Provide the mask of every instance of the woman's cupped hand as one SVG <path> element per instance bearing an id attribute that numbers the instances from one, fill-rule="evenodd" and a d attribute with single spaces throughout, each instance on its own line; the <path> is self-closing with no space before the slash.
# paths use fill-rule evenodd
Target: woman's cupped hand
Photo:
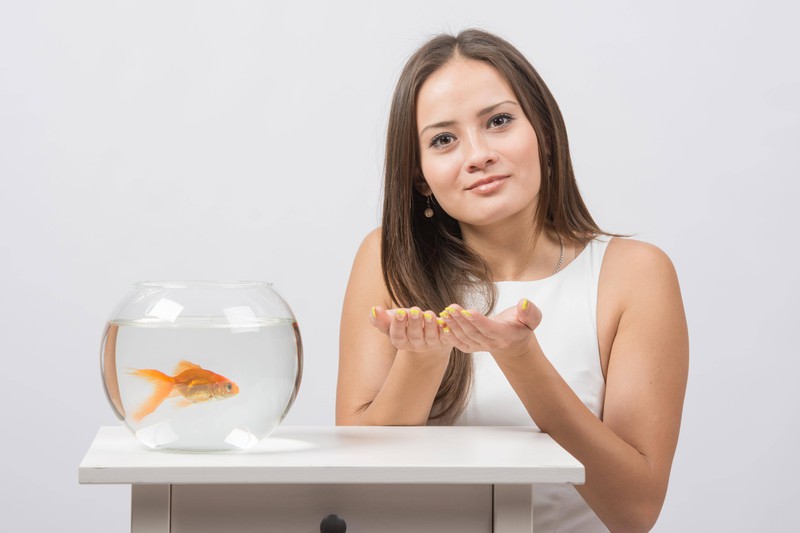
<path id="1" fill-rule="evenodd" d="M 372 325 L 388 336 L 395 349 L 424 354 L 446 356 L 453 346 L 464 352 L 486 351 L 496 356 L 514 356 L 525 352 L 534 329 L 541 323 L 542 313 L 530 300 L 522 299 L 516 305 L 489 317 L 473 309 L 465 309 L 457 304 L 452 304 L 444 309 L 438 316 L 431 310 L 422 310 L 418 307 L 388 309 L 378 306 L 371 309 L 370 319 Z"/>

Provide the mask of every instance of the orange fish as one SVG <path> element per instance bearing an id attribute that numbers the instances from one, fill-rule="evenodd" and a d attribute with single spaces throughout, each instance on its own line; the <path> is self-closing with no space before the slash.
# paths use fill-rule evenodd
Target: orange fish
<path id="1" fill-rule="evenodd" d="M 181 361 L 175 369 L 173 378 L 157 370 L 151 369 L 134 370 L 130 374 L 141 377 L 151 382 L 154 387 L 154 392 L 133 416 L 134 420 L 139 421 L 154 411 L 166 398 L 171 397 L 184 396 L 177 406 L 182 407 L 214 399 L 224 399 L 238 394 L 239 389 L 236 384 L 223 376 L 202 368 L 200 366 L 187 361 Z"/>

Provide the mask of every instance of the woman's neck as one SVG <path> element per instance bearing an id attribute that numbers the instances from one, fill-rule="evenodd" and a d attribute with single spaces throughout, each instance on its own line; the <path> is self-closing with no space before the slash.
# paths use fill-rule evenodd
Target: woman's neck
<path id="1" fill-rule="evenodd" d="M 534 243 L 534 237 L 536 226 L 532 219 L 526 222 L 510 221 L 489 226 L 472 226 L 465 224 L 460 224 L 464 242 L 473 250 L 482 256 L 489 267 L 493 281 L 537 280 L 550 276 L 558 263 L 561 251 L 561 247 L 557 235 L 545 227 Z"/>

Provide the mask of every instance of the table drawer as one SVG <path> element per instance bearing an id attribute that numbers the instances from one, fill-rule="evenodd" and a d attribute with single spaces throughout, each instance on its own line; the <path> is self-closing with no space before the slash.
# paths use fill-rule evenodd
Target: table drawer
<path id="1" fill-rule="evenodd" d="M 218 533 L 222 531 L 236 531 L 240 533 L 319 533 L 321 520 L 334 513 L 346 522 L 348 533 L 434 532 L 439 533 L 488 533 L 492 531 L 492 485 L 337 485 L 318 484 L 314 485 L 173 485 L 171 493 L 171 533 Z"/>

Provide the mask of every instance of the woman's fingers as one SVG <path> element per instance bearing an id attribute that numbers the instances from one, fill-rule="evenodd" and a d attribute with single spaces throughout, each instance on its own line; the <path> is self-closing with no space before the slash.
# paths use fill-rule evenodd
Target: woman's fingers
<path id="1" fill-rule="evenodd" d="M 393 344 L 397 347 L 401 346 L 407 343 L 407 331 L 408 311 L 405 309 L 399 308 L 393 310 L 392 317 L 389 329 L 389 336 Z"/>
<path id="2" fill-rule="evenodd" d="M 370 309 L 369 319 L 371 324 L 384 334 L 388 335 L 393 316 L 384 308 L 380 306 L 375 306 Z"/>
<path id="3" fill-rule="evenodd" d="M 425 342 L 430 345 L 439 343 L 440 331 L 439 326 L 436 320 L 436 316 L 431 310 L 427 310 L 422 313 L 423 330 L 423 334 Z"/>
<path id="4" fill-rule="evenodd" d="M 449 313 L 467 338 L 474 342 L 484 343 L 488 341 L 492 341 L 498 334 L 494 331 L 492 320 L 486 317 L 479 312 L 473 309 L 464 309 L 457 305 L 453 304 L 447 308 L 454 312 Z"/>
<path id="5" fill-rule="evenodd" d="M 530 300 L 524 299 L 519 302 L 517 306 L 511 307 L 492 317 L 487 317 L 474 310 L 466 310 L 456 304 L 451 304 L 441 313 L 452 336 L 454 345 L 463 351 L 491 351 L 502 348 L 509 344 L 529 335 L 541 321 L 541 312 Z"/>
<path id="6" fill-rule="evenodd" d="M 475 329 L 461 319 L 461 308 L 454 304 L 446 308 L 439 316 L 444 319 L 446 326 L 442 328 L 445 335 L 451 337 L 451 342 L 459 349 L 466 352 L 475 351 L 475 347 L 477 346 L 476 339 L 471 338 L 470 333 Z"/>
<path id="7" fill-rule="evenodd" d="M 537 307 L 528 299 L 524 298 L 518 302 L 516 307 L 517 315 L 517 320 L 531 330 L 533 330 L 540 324 L 542 317 L 541 310 Z"/>
<path id="8" fill-rule="evenodd" d="M 420 348 L 425 345 L 423 330 L 423 323 L 424 321 L 421 310 L 417 307 L 413 307 L 407 311 L 406 320 L 407 325 L 406 329 L 406 333 L 408 341 L 413 347 Z"/>
<path id="9" fill-rule="evenodd" d="M 487 317 L 477 311 L 465 309 L 455 303 L 449 306 L 437 317 L 432 310 L 423 311 L 418 307 L 387 310 L 377 305 L 370 310 L 370 322 L 383 333 L 389 336 L 392 343 L 399 349 L 415 351 L 427 351 L 438 346 L 453 346 L 465 352 L 480 351 L 488 351 L 513 341 L 514 337 L 521 335 L 520 327 L 524 326 L 523 330 L 534 330 L 541 320 L 541 311 L 529 300 L 523 299 L 517 305 L 491 317 Z"/>
<path id="10" fill-rule="evenodd" d="M 388 335 L 393 345 L 398 349 L 414 351 L 425 351 L 442 346 L 442 340 L 440 336 L 440 329 L 437 323 L 435 314 L 429 310 L 424 312 L 418 307 L 385 310 L 380 307 L 374 307 L 371 311 L 370 322 L 382 332 Z"/>

